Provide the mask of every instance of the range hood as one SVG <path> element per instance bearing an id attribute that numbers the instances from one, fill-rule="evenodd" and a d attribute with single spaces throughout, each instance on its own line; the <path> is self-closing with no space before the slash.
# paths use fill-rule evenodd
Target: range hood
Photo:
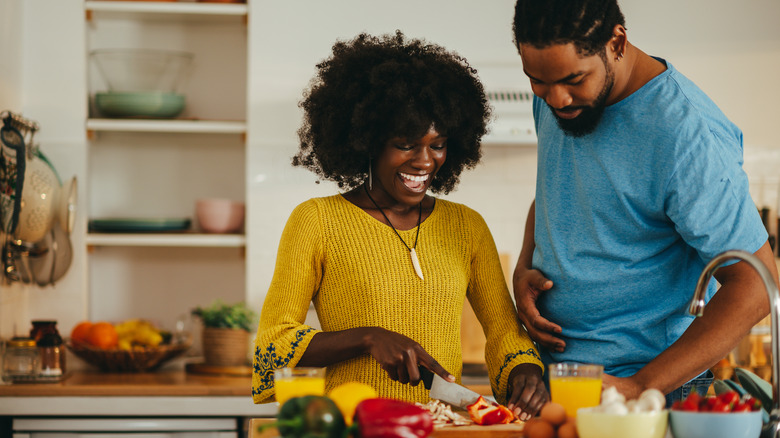
<path id="1" fill-rule="evenodd" d="M 533 93 L 527 90 L 513 89 L 505 90 L 487 90 L 486 94 L 493 109 L 493 119 L 489 125 L 487 134 L 483 139 L 483 144 L 492 145 L 521 146 L 536 146 L 537 140 L 532 113 L 532 103 Z"/>
<path id="2" fill-rule="evenodd" d="M 532 112 L 532 102 L 533 96 L 528 78 L 523 71 L 521 62 L 511 63 L 486 63 L 478 66 L 479 76 L 483 83 L 489 103 L 493 108 L 493 117 L 488 127 L 488 133 L 483 139 L 483 144 L 488 145 L 515 146 L 536 146 L 537 141 Z"/>

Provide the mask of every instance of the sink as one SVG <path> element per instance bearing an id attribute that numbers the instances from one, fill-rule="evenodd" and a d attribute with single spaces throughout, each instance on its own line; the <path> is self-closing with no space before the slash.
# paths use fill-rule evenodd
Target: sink
<path id="1" fill-rule="evenodd" d="M 773 400 L 768 423 L 764 425 L 761 434 L 761 438 L 780 438 L 780 402 L 778 394 L 780 394 L 780 362 L 778 354 L 778 341 L 780 341 L 780 334 L 778 330 L 778 315 L 780 315 L 780 292 L 770 271 L 757 256 L 743 251 L 731 250 L 717 255 L 707 264 L 698 280 L 690 306 L 689 313 L 695 316 L 702 316 L 705 305 L 704 299 L 708 284 L 715 271 L 725 263 L 735 260 L 744 261 L 756 270 L 762 281 L 769 297 L 771 322 L 772 371 L 773 393 Z"/>

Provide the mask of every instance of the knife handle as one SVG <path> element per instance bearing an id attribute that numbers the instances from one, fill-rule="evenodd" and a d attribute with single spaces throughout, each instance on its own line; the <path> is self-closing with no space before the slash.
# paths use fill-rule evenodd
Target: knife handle
<path id="1" fill-rule="evenodd" d="M 430 390 L 432 385 L 433 377 L 434 376 L 433 372 L 419 364 L 418 368 L 421 376 L 421 380 L 424 386 L 428 390 Z"/>

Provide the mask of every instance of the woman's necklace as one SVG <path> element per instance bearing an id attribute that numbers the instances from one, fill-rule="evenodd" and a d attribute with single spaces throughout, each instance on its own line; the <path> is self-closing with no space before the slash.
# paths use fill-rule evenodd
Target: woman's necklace
<path id="1" fill-rule="evenodd" d="M 409 251 L 414 270 L 420 279 L 424 280 L 424 278 L 417 255 L 415 250 L 417 245 L 419 236 L 422 212 L 422 201 L 420 202 L 416 236 L 414 246 L 410 247 L 408 245 L 400 235 L 391 222 L 369 193 L 367 187 L 364 185 L 365 192 L 371 201 L 380 212 L 387 222 L 404 245 Z"/>

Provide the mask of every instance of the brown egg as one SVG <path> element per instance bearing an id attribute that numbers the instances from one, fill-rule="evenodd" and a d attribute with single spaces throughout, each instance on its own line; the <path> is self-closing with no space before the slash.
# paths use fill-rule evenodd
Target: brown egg
<path id="1" fill-rule="evenodd" d="M 535 428 L 536 424 L 542 421 L 539 417 L 534 417 L 524 422 L 523 428 L 523 436 L 530 436 L 528 435 L 533 432 L 530 432 Z"/>
<path id="2" fill-rule="evenodd" d="M 564 407 L 560 404 L 553 402 L 547 402 L 542 408 L 540 412 L 540 417 L 552 425 L 556 428 L 566 422 L 566 413 Z"/>
<path id="3" fill-rule="evenodd" d="M 531 429 L 526 432 L 524 430 L 524 435 L 528 438 L 555 438 L 555 430 L 553 426 L 549 423 L 543 420 L 540 420 L 534 424 Z"/>
<path id="4" fill-rule="evenodd" d="M 571 422 L 566 422 L 558 428 L 557 433 L 557 438 L 578 438 L 578 434 L 575 423 Z"/>

